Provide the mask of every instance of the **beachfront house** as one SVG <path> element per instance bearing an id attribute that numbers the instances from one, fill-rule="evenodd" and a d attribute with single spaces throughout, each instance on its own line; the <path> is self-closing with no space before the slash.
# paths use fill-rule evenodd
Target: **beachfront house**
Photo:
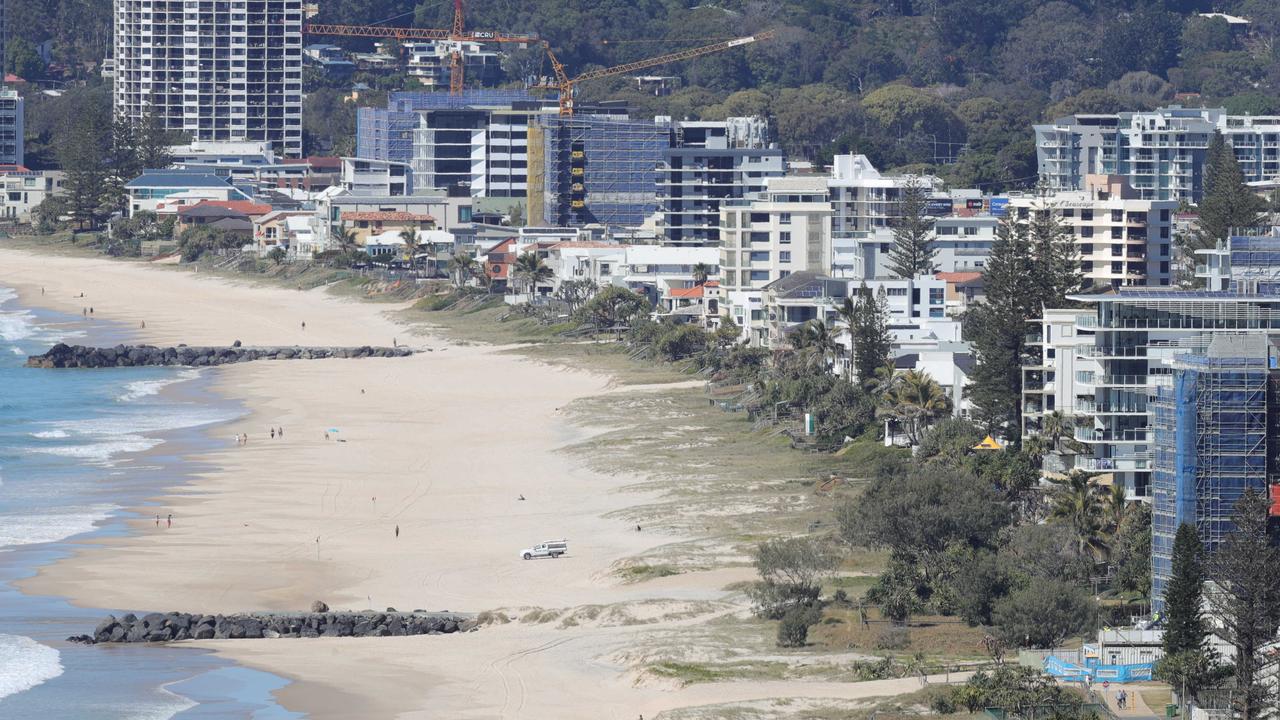
<path id="1" fill-rule="evenodd" d="M 145 170 L 142 174 L 125 184 L 125 190 L 128 196 L 127 215 L 139 212 L 157 212 L 160 206 L 179 194 L 193 201 L 183 204 L 191 204 L 203 200 L 230 201 L 238 200 L 251 201 L 250 195 L 231 183 L 230 179 L 202 170 L 167 170 Z"/>
<path id="2" fill-rule="evenodd" d="M 435 228 L 435 219 L 432 215 L 420 213 L 399 211 L 343 211 L 340 217 L 343 230 L 352 232 L 357 246 L 363 248 L 375 237 L 382 238 L 389 234 L 396 235 L 405 230 L 417 231 L 424 230 L 431 230 Z"/>

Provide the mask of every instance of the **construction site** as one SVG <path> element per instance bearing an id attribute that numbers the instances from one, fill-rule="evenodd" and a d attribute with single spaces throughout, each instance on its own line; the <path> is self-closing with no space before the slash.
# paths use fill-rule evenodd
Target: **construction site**
<path id="1" fill-rule="evenodd" d="M 1180 524 L 1194 524 L 1207 552 L 1213 552 L 1234 528 L 1232 520 L 1236 501 L 1248 490 L 1266 492 L 1275 476 L 1275 447 L 1269 447 L 1268 437 L 1280 431 L 1280 373 L 1276 369 L 1276 350 L 1263 334 L 1216 336 L 1203 354 L 1180 355 L 1173 363 L 1171 382 L 1158 386 L 1153 402 L 1154 466 L 1152 476 L 1152 555 L 1153 609 L 1161 609 L 1165 586 L 1171 576 L 1174 537 Z"/>
<path id="2" fill-rule="evenodd" d="M 526 221 L 533 225 L 632 227 L 644 224 L 657 209 L 658 168 L 672 141 L 670 123 L 629 118 L 624 107 L 578 107 L 575 100 L 577 83 L 690 59 L 768 39 L 771 33 L 735 38 L 571 77 L 550 46 L 531 35 L 465 30 L 462 0 L 456 0 L 453 28 L 433 29 L 368 26 L 307 25 L 306 32 L 316 35 L 446 41 L 459 43 L 453 59 L 450 92 L 391 92 L 385 108 L 362 107 L 357 111 L 356 154 L 362 158 L 412 164 L 415 188 L 468 186 L 473 197 L 522 198 L 526 203 Z M 553 73 L 525 89 L 467 89 L 461 48 L 467 43 L 514 43 L 522 47 L 541 45 Z"/>

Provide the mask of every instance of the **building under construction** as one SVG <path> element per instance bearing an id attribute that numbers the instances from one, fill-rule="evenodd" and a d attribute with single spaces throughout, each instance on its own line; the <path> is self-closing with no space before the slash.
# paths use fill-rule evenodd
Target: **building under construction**
<path id="1" fill-rule="evenodd" d="M 1265 493 L 1276 476 L 1278 443 L 1271 440 L 1280 429 L 1280 404 L 1277 400 L 1277 351 L 1265 333 L 1214 336 L 1203 353 L 1181 355 L 1172 363 L 1171 382 L 1160 385 L 1153 400 L 1154 462 L 1152 477 L 1152 587 L 1153 609 L 1160 610 L 1171 571 L 1174 537 L 1180 524 L 1193 524 L 1207 552 L 1214 552 L 1234 527 L 1232 519 L 1236 502 L 1248 489 Z"/>
<path id="2" fill-rule="evenodd" d="M 597 224 L 614 227 L 642 225 L 657 209 L 657 168 L 671 142 L 669 124 L 590 114 L 538 117 L 529 125 L 529 223 L 563 226 Z"/>

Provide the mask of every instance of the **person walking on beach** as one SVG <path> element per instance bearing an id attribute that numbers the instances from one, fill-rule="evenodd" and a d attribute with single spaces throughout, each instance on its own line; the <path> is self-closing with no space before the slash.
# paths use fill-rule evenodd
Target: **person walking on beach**
<path id="1" fill-rule="evenodd" d="M 158 529 L 160 520 L 160 516 L 157 514 L 155 517 L 155 525 Z"/>
<path id="2" fill-rule="evenodd" d="M 400 530 L 398 524 L 395 527 L 395 537 L 398 538 L 400 533 Z"/>
<path id="3" fill-rule="evenodd" d="M 270 429 L 270 436 L 273 440 L 276 436 L 276 432 L 274 427 Z"/>
<path id="4" fill-rule="evenodd" d="M 305 331 L 306 327 L 306 325 L 305 321 L 302 321 L 301 324 L 301 329 Z"/>
<path id="5" fill-rule="evenodd" d="M 94 308 L 91 306 L 89 309 L 89 313 L 91 316 L 94 312 Z"/>
<path id="6" fill-rule="evenodd" d="M 277 436 L 281 438 L 283 438 L 284 433 L 283 428 L 281 425 L 277 430 Z"/>
<path id="7" fill-rule="evenodd" d="M 168 514 L 166 522 L 167 522 L 167 527 L 171 529 L 172 523 L 172 514 Z"/>

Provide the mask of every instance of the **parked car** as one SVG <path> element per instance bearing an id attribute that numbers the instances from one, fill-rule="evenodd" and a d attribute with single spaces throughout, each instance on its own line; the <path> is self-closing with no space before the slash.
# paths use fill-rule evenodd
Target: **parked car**
<path id="1" fill-rule="evenodd" d="M 537 558 L 548 557 L 555 558 L 567 553 L 567 540 L 560 539 L 544 542 L 525 549 L 520 552 L 520 556 L 526 560 Z"/>

